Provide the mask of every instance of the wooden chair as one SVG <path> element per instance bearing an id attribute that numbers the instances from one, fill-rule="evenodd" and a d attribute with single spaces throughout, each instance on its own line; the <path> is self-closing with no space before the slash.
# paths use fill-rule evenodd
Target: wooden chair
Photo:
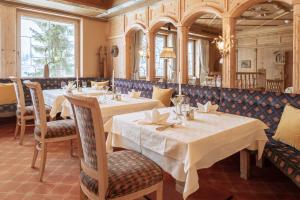
<path id="1" fill-rule="evenodd" d="M 93 97 L 80 97 L 69 94 L 66 97 L 72 105 L 80 146 L 79 144 L 81 164 L 80 182 L 81 188 L 81 200 L 87 197 L 92 200 L 102 200 L 106 199 L 125 200 L 135 199 L 156 191 L 156 200 L 162 200 L 163 177 L 162 170 L 152 161 L 137 152 L 126 150 L 106 154 L 104 129 L 100 108 L 97 99 Z"/>
<path id="2" fill-rule="evenodd" d="M 17 119 L 15 132 L 14 137 L 16 138 L 19 132 L 20 126 L 21 128 L 20 135 L 20 139 L 19 144 L 22 146 L 25 133 L 26 126 L 32 126 L 32 124 L 27 124 L 27 121 L 35 119 L 34 118 L 34 111 L 33 106 L 26 106 L 25 101 L 24 93 L 22 84 L 21 79 L 13 76 L 9 76 L 10 80 L 14 83 L 15 93 L 16 91 L 17 103 L 17 108 L 16 115 Z M 46 109 L 47 117 L 51 117 L 49 116 L 51 109 L 51 108 L 47 106 Z"/>
<path id="3" fill-rule="evenodd" d="M 72 140 L 77 139 L 75 123 L 74 120 L 61 120 L 46 122 L 46 112 L 44 104 L 44 99 L 42 94 L 42 90 L 40 84 L 36 82 L 24 81 L 25 85 L 30 89 L 31 96 L 33 104 L 35 119 L 35 128 L 34 133 L 36 144 L 34 147 L 34 153 L 31 167 L 34 168 L 37 157 L 40 150 L 41 152 L 41 161 L 39 171 L 39 180 L 42 181 L 44 171 L 46 162 L 47 152 L 47 144 L 54 142 L 71 141 L 71 156 L 72 154 Z"/>

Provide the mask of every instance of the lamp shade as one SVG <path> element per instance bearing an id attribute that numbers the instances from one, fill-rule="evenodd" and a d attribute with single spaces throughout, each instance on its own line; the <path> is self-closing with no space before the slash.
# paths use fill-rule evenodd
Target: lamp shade
<path id="1" fill-rule="evenodd" d="M 164 59 L 172 58 L 176 58 L 176 55 L 173 48 L 171 47 L 165 47 L 160 54 L 160 58 L 166 58 Z"/>

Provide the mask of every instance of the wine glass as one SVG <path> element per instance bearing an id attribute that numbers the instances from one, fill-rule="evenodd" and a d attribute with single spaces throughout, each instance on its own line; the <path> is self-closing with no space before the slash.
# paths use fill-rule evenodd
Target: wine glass
<path id="1" fill-rule="evenodd" d="M 122 93 L 122 92 L 120 87 L 116 87 L 116 93 L 117 95 L 121 95 Z"/>
<path id="2" fill-rule="evenodd" d="M 107 101 L 107 97 L 109 88 L 109 86 L 103 86 L 104 94 L 104 101 L 106 102 Z"/>

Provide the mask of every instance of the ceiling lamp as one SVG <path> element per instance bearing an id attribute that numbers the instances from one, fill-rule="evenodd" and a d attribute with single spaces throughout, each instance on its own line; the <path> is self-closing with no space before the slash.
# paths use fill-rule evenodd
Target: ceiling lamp
<path id="1" fill-rule="evenodd" d="M 174 51 L 173 47 L 165 47 L 160 54 L 160 58 L 167 59 L 172 58 L 176 58 L 176 55 Z"/>
<path id="2" fill-rule="evenodd" d="M 226 40 L 222 36 L 218 36 L 220 37 L 214 39 L 212 43 L 215 43 L 217 48 L 218 49 L 220 53 L 223 57 L 228 54 L 231 48 L 233 48 L 234 44 L 233 36 L 228 36 Z"/>

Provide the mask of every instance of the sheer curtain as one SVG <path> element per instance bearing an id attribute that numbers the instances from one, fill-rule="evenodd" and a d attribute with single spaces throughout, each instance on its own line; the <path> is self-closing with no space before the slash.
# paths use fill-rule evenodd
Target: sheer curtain
<path id="1" fill-rule="evenodd" d="M 168 59 L 167 62 L 167 77 L 168 81 L 173 82 L 175 82 L 177 79 L 177 67 L 176 69 L 177 64 L 176 59 Z M 177 44 L 176 46 L 177 35 L 173 33 L 169 33 L 167 37 L 167 45 L 168 47 L 172 47 L 176 55 L 177 53 Z"/>
<path id="2" fill-rule="evenodd" d="M 205 81 L 205 77 L 208 75 L 209 71 L 209 42 L 210 41 L 201 39 L 197 41 L 197 46 L 198 50 L 199 71 L 195 73 L 199 74 L 198 75 L 201 83 Z"/>
<path id="3" fill-rule="evenodd" d="M 140 62 L 141 56 L 139 52 L 142 48 L 143 33 L 142 31 L 138 31 L 133 34 L 133 64 L 132 71 L 134 81 L 139 79 L 139 72 Z"/>

